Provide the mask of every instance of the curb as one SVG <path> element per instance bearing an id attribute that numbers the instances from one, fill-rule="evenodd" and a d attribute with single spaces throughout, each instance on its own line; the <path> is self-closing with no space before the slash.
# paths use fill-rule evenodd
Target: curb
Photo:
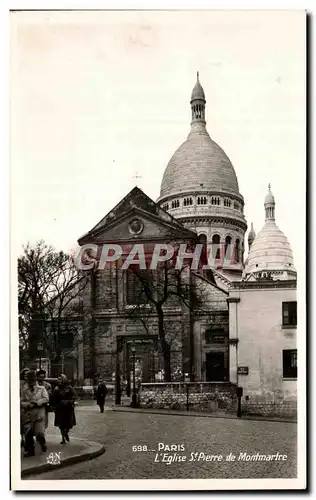
<path id="1" fill-rule="evenodd" d="M 97 457 L 101 455 L 105 452 L 104 446 L 98 443 L 90 441 L 86 441 L 87 445 L 91 450 L 75 455 L 62 459 L 60 463 L 55 465 L 45 463 L 37 465 L 31 466 L 21 471 L 21 478 L 34 474 L 38 474 L 46 472 L 65 467 L 66 466 L 89 460 Z"/>
<path id="2" fill-rule="evenodd" d="M 200 413 L 183 412 L 179 412 L 169 411 L 171 412 L 157 410 L 153 409 L 141 409 L 129 408 L 115 407 L 115 406 L 111 408 L 113 411 L 129 413 L 157 414 L 161 415 L 174 416 L 195 417 L 212 418 L 221 419 L 244 420 L 260 421 L 269 422 L 288 423 L 297 424 L 297 420 L 284 419 L 259 417 L 253 416 L 244 415 L 239 418 L 235 415 L 225 414 L 221 415 Z"/>

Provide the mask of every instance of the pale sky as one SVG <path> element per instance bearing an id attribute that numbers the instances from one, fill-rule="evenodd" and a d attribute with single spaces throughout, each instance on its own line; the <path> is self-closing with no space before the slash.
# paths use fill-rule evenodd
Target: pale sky
<path id="1" fill-rule="evenodd" d="M 77 239 L 91 228 L 135 186 L 135 171 L 143 177 L 136 182 L 153 200 L 157 199 L 164 170 L 173 153 L 186 138 L 190 129 L 190 94 L 195 83 L 197 69 L 206 95 L 206 117 L 208 133 L 225 151 L 234 166 L 245 203 L 245 214 L 249 228 L 252 221 L 257 233 L 264 224 L 264 199 L 270 181 L 276 201 L 276 223 L 288 238 L 293 250 L 296 267 L 304 266 L 306 157 L 305 150 L 305 11 L 240 11 L 106 12 L 39 12 L 11 13 L 11 62 L 11 157 L 13 233 L 17 246 L 42 239 L 60 249 L 68 251 L 76 246 Z"/>

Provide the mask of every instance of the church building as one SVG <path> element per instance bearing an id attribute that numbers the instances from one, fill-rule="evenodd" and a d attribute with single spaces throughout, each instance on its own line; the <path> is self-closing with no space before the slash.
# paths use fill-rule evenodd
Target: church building
<path id="1" fill-rule="evenodd" d="M 162 383 L 166 374 L 165 353 L 161 351 L 164 341 L 169 349 L 171 382 L 214 383 L 218 387 L 243 387 L 243 406 L 248 413 L 293 414 L 296 410 L 297 353 L 296 348 L 296 273 L 290 243 L 276 224 L 276 204 L 270 185 L 261 209 L 266 223 L 256 236 L 253 226 L 248 234 L 248 255 L 245 260 L 245 247 L 247 224 L 244 214 L 244 198 L 240 192 L 236 172 L 226 153 L 210 136 L 206 127 L 206 103 L 205 94 L 198 77 L 191 95 L 191 127 L 187 138 L 172 156 L 164 172 L 157 201 L 152 200 L 138 186 L 125 196 L 109 213 L 78 241 L 80 247 L 94 245 L 99 249 L 107 245 L 117 245 L 123 248 L 123 256 L 128 254 L 135 245 L 142 245 L 149 256 L 154 244 L 203 244 L 203 248 L 211 248 L 213 257 L 211 269 L 193 269 L 181 277 L 191 290 L 198 290 L 201 299 L 198 307 L 191 307 L 185 296 L 178 292 L 169 294 L 163 305 L 163 331 L 155 301 L 149 302 L 136 274 L 122 270 L 115 260 L 102 269 L 94 269 L 84 296 L 84 311 L 82 329 L 84 342 L 78 346 L 77 379 L 89 383 L 95 374 L 108 381 L 112 379 L 121 390 L 125 383 L 130 383 L 132 357 L 136 362 L 139 381 L 145 390 L 147 384 Z M 162 341 L 162 330 L 166 337 Z"/>

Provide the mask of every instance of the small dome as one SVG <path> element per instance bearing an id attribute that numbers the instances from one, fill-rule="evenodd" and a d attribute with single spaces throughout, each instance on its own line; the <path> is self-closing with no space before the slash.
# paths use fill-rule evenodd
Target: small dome
<path id="1" fill-rule="evenodd" d="M 197 75 L 197 81 L 193 89 L 191 96 L 191 102 L 196 99 L 200 99 L 205 101 L 205 94 L 203 88 L 200 83 L 198 73 Z"/>
<path id="2" fill-rule="evenodd" d="M 268 188 L 268 192 L 266 196 L 265 197 L 264 203 L 267 204 L 275 204 L 275 200 L 273 195 L 271 191 L 271 186 L 269 183 Z"/>
<path id="3" fill-rule="evenodd" d="M 268 219 L 260 232 L 258 233 L 253 242 L 250 249 L 247 260 L 246 273 L 248 273 L 266 270 L 282 271 L 295 271 L 292 250 L 290 245 L 284 233 L 279 229 L 274 220 Z"/>

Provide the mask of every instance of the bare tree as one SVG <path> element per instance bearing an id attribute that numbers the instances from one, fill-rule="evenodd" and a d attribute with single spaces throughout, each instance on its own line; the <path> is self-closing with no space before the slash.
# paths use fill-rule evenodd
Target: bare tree
<path id="1" fill-rule="evenodd" d="M 24 248 L 24 253 L 18 260 L 18 293 L 19 327 L 20 342 L 23 349 L 28 350 L 31 356 L 35 355 L 37 342 L 43 343 L 45 349 L 50 357 L 54 354 L 55 360 L 59 360 L 63 347 L 63 341 L 67 336 L 73 340 L 69 343 L 68 349 L 72 350 L 74 344 L 79 341 L 78 319 L 82 313 L 82 294 L 88 282 L 88 276 L 79 271 L 74 264 L 72 257 L 61 251 L 57 251 L 43 241 L 39 241 L 34 248 L 28 243 Z"/>
<path id="2" fill-rule="evenodd" d="M 160 262 L 159 267 L 155 270 L 146 269 L 144 270 L 140 269 L 136 266 L 130 266 L 126 272 L 128 277 L 130 275 L 134 276 L 135 292 L 135 303 L 127 313 L 130 318 L 141 322 L 146 332 L 149 333 L 149 327 L 154 321 L 157 325 L 159 343 L 163 357 L 165 381 L 171 381 L 171 345 L 176 335 L 175 332 L 168 332 L 168 306 L 185 308 L 189 311 L 197 310 L 202 304 L 202 298 L 199 293 L 198 289 L 192 281 L 192 275 L 188 266 L 184 266 L 180 269 L 175 269 L 173 261 Z"/>

